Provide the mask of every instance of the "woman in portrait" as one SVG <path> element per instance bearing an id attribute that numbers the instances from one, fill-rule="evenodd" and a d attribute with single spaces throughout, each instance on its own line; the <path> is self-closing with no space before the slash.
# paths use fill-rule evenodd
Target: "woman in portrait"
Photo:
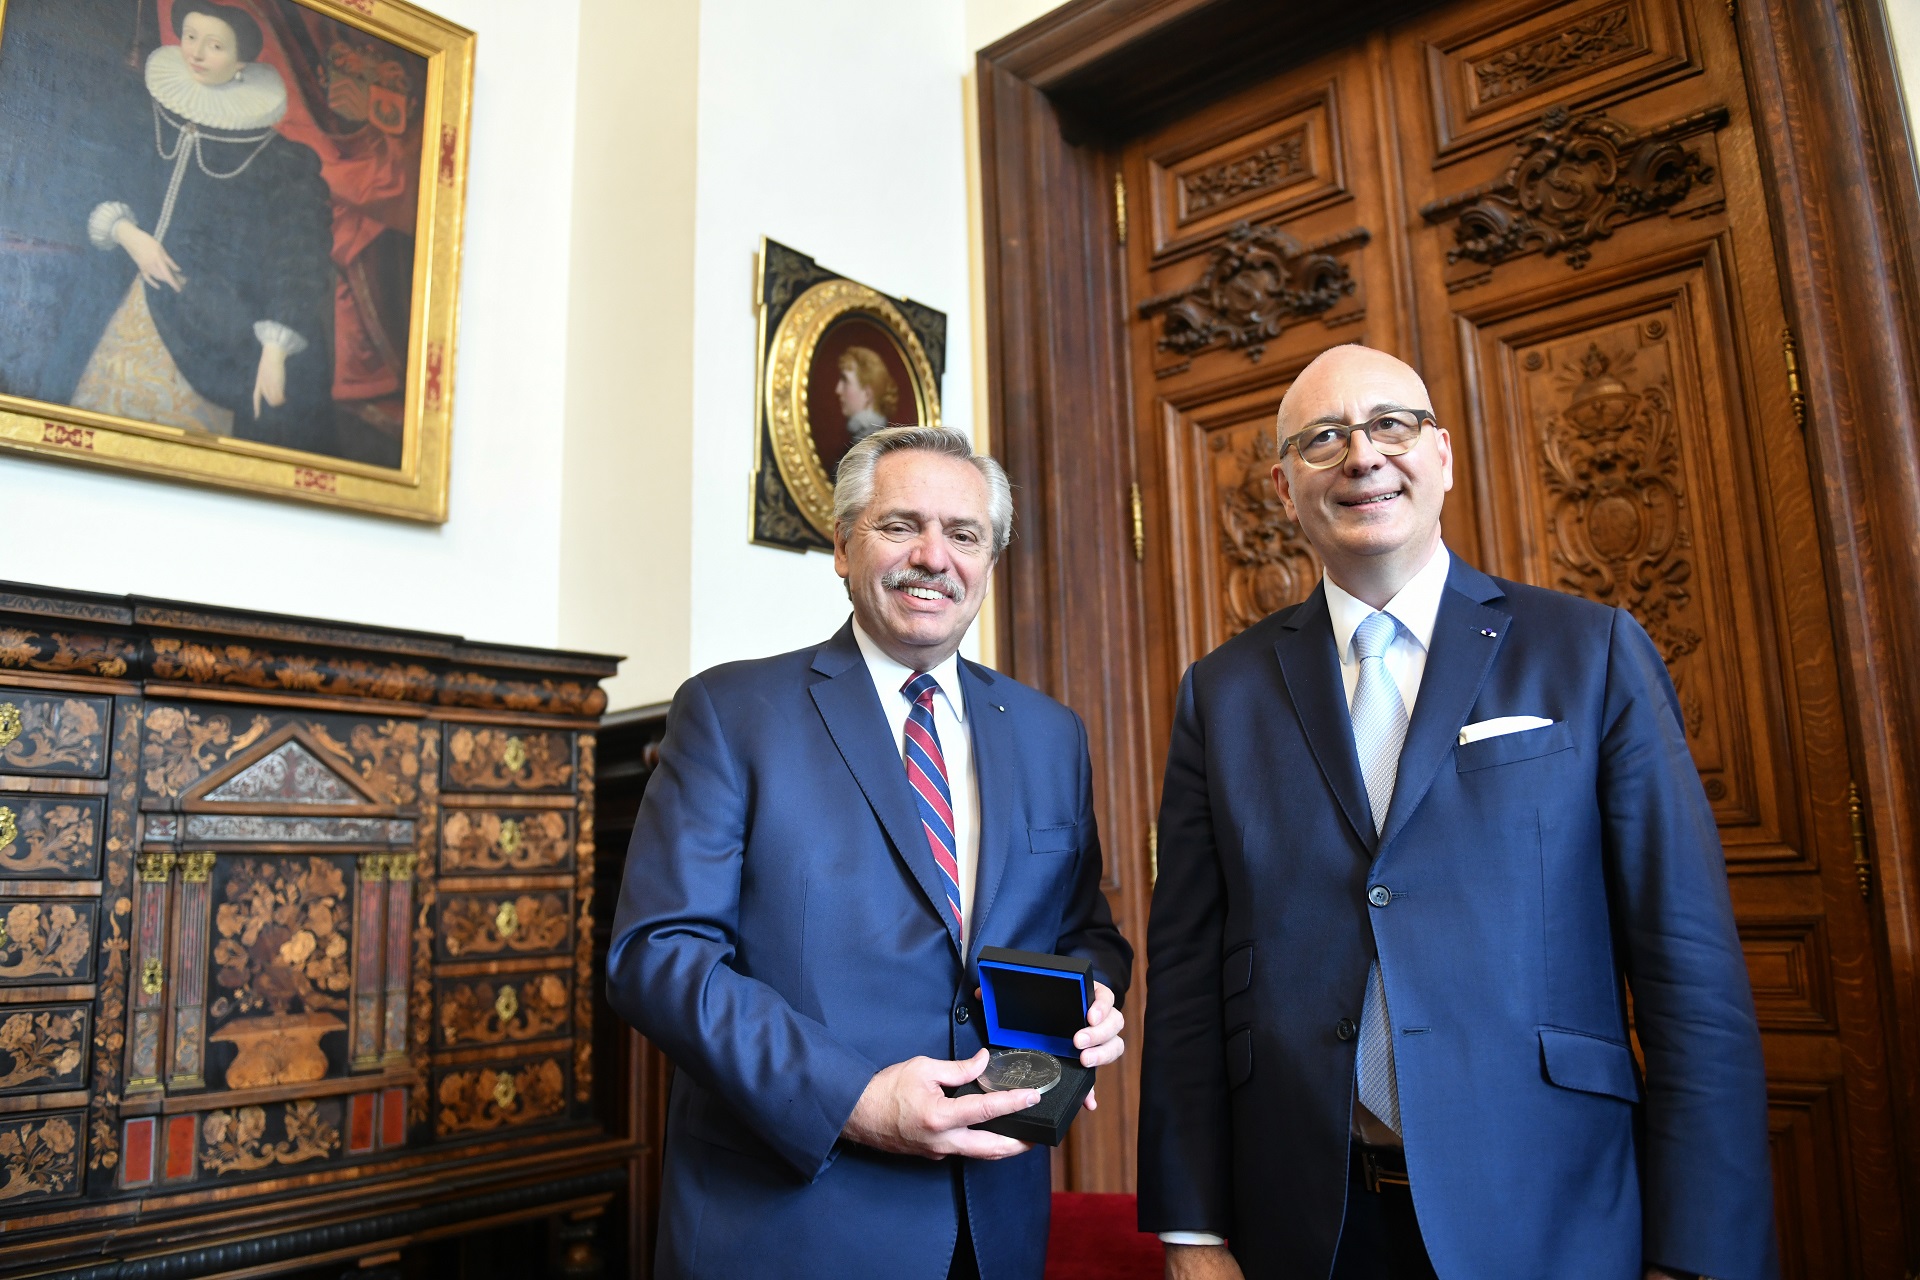
<path id="1" fill-rule="evenodd" d="M 838 359 L 839 376 L 835 389 L 841 410 L 847 417 L 847 429 L 851 444 L 857 444 L 867 436 L 887 425 L 888 417 L 897 406 L 899 394 L 896 383 L 878 354 L 865 346 L 850 346 Z"/>
<path id="2" fill-rule="evenodd" d="M 317 154 L 276 130 L 287 109 L 287 87 L 274 67 L 258 61 L 264 40 L 258 23 L 245 9 L 208 0 L 178 0 L 170 15 L 179 44 L 157 47 L 144 66 L 151 113 L 128 138 L 123 162 L 101 174 L 100 198 L 87 213 L 87 238 L 127 285 L 94 345 L 69 401 L 78 408 L 317 452 L 330 452 L 334 293 L 330 265 L 332 203 Z"/>

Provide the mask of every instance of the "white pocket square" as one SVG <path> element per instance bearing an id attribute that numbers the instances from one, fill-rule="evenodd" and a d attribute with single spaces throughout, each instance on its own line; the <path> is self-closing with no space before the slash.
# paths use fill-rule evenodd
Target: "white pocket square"
<path id="1" fill-rule="evenodd" d="M 1480 740 L 1548 726 L 1556 723 L 1550 719 L 1534 716 L 1508 716 L 1486 720 L 1463 727 L 1458 734 L 1457 745 L 1463 746 Z"/>

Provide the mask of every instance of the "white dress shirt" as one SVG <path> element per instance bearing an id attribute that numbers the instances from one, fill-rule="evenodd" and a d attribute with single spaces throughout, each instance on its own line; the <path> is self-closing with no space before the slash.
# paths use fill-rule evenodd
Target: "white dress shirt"
<path id="1" fill-rule="evenodd" d="M 971 904 L 977 868 L 980 821 L 977 773 L 973 765 L 971 736 L 964 723 L 964 696 L 958 675 L 958 655 L 951 655 L 930 672 L 939 686 L 933 700 L 935 729 L 946 765 L 954 819 L 955 852 L 959 870 L 959 904 L 964 926 L 962 937 L 963 946 L 972 922 Z M 853 625 L 854 635 L 884 710 L 904 774 L 905 727 L 913 705 L 900 690 L 917 673 L 886 654 L 865 632 L 856 619 Z"/>
<path id="2" fill-rule="evenodd" d="M 1398 626 L 1384 658 L 1400 692 L 1410 720 L 1420 688 L 1438 612 L 1450 569 L 1450 555 L 1442 543 L 1427 562 L 1381 610 L 1394 618 Z M 1347 701 L 1350 708 L 1359 677 L 1359 661 L 1352 642 L 1356 629 L 1375 610 L 1323 574 L 1323 583 Z M 1352 1119 L 1352 1135 L 1375 1145 L 1399 1145 L 1398 1137 L 1356 1102 Z M 1217 1245 L 1225 1243 L 1223 1238 L 1208 1232 L 1160 1232 L 1163 1244 Z"/>

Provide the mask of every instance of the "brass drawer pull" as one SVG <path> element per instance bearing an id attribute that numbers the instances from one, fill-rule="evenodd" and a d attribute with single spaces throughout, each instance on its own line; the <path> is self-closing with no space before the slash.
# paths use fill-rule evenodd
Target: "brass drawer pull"
<path id="1" fill-rule="evenodd" d="M 19 834 L 16 813 L 9 807 L 0 805 L 0 849 L 4 849 L 14 843 Z"/>
<path id="2" fill-rule="evenodd" d="M 507 857 L 511 857 L 522 847 L 523 839 L 520 821 L 512 818 L 502 820 L 498 842 L 498 846 Z"/>
<path id="3" fill-rule="evenodd" d="M 7 746 L 20 736 L 23 729 L 23 720 L 19 708 L 11 702 L 0 703 L 0 748 Z"/>
<path id="4" fill-rule="evenodd" d="M 523 770 L 529 758 L 523 739 L 518 736 L 511 736 L 506 740 L 501 758 L 503 764 L 510 773 L 518 773 Z"/>
<path id="5" fill-rule="evenodd" d="M 503 985 L 496 998 L 494 1009 L 498 1019 L 503 1028 L 512 1020 L 519 1010 L 519 1000 L 512 985 Z"/>
<path id="6" fill-rule="evenodd" d="M 501 903 L 495 914 L 494 921 L 496 931 L 503 940 L 509 938 L 518 931 L 520 924 L 519 914 L 515 906 L 511 901 Z"/>
<path id="7" fill-rule="evenodd" d="M 163 971 L 162 962 L 157 958 L 147 958 L 142 967 L 140 985 L 142 993 L 148 996 L 159 995 L 163 987 Z"/>
<path id="8" fill-rule="evenodd" d="M 511 1106 L 518 1094 L 512 1077 L 504 1072 L 497 1076 L 492 1092 L 492 1099 L 501 1110 L 505 1110 Z"/>

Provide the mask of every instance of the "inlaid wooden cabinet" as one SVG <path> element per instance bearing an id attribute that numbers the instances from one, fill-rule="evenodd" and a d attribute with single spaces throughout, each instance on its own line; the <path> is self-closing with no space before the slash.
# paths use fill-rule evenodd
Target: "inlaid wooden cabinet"
<path id="1" fill-rule="evenodd" d="M 506 1215 L 571 1220 L 560 1269 L 595 1273 L 591 1219 L 620 1192 L 633 1145 L 594 1117 L 594 735 L 613 658 L 472 644 L 455 638 L 0 584 L 0 1274 L 267 1274 L 336 1259 L 345 1267 Z"/>

